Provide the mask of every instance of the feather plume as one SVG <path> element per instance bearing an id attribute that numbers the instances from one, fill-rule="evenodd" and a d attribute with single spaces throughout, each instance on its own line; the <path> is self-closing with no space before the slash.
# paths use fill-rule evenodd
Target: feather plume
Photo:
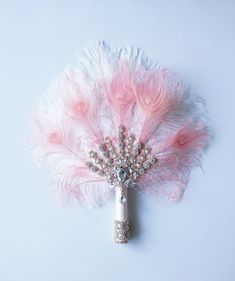
<path id="1" fill-rule="evenodd" d="M 112 193 L 114 189 L 105 178 L 92 171 L 87 163 L 89 159 L 89 153 L 104 143 L 105 139 L 109 137 L 114 145 L 118 145 L 118 129 L 121 125 L 142 144 L 151 148 L 152 154 L 157 160 L 152 166 L 139 180 L 135 188 L 157 198 L 163 197 L 172 202 L 179 201 L 187 185 L 192 167 L 201 166 L 201 158 L 211 139 L 208 128 L 204 102 L 201 98 L 196 96 L 189 92 L 187 86 L 171 71 L 158 65 L 148 58 L 139 48 L 125 47 L 113 50 L 103 41 L 80 52 L 77 57 L 77 63 L 64 71 L 54 82 L 42 98 L 35 113 L 35 132 L 33 138 L 33 152 L 38 162 L 49 169 L 51 176 L 58 187 L 68 195 L 74 197 L 84 206 L 92 207 L 101 206 Z"/>

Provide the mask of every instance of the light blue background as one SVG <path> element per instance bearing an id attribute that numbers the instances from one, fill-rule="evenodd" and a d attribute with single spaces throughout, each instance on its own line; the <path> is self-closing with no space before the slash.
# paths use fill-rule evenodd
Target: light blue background
<path id="1" fill-rule="evenodd" d="M 118 281 L 122 280 L 175 281 L 235 281 L 235 226 L 234 222 L 235 208 L 235 172 L 234 168 L 235 156 L 235 134 L 234 130 L 235 112 L 235 54 L 235 1 L 120 1 L 97 1 L 93 0 L 75 1 L 22 1 L 0 1 L 0 196 L 0 281 Z M 29 127 L 30 113 L 39 96 L 47 87 L 51 79 L 76 59 L 74 53 L 87 43 L 99 39 L 106 39 L 115 46 L 128 43 L 141 46 L 151 56 L 182 74 L 195 90 L 207 100 L 208 110 L 215 136 L 215 140 L 208 153 L 203 165 L 204 173 L 198 170 L 193 172 L 189 186 L 181 204 L 168 208 L 159 208 L 151 198 L 139 195 L 133 202 L 137 228 L 136 237 L 126 246 L 113 244 L 113 224 L 114 202 L 110 201 L 102 210 L 85 210 L 73 204 L 59 206 L 52 193 L 47 188 L 48 180 L 34 165 L 27 150 L 26 143 Z"/>

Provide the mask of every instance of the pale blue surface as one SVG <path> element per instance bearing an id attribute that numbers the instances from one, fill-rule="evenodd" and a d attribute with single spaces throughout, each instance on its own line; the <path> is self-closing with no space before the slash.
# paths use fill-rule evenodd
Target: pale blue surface
<path id="1" fill-rule="evenodd" d="M 234 122 L 235 118 L 235 97 L 234 82 L 235 60 L 234 56 L 235 44 L 235 1 L 88 1 L 47 1 L 0 1 L 0 126 L 1 130 L 0 151 L 0 281 L 118 281 L 122 280 L 175 281 L 235 281 L 235 227 L 234 223 L 235 207 L 235 186 L 234 182 L 235 142 Z M 167 209 L 157 207 L 154 201 L 143 196 L 138 198 L 137 210 L 139 229 L 137 237 L 126 246 L 116 245 L 112 241 L 113 229 L 113 201 L 109 202 L 104 208 L 97 211 L 88 211 L 75 206 L 59 207 L 53 195 L 46 187 L 48 180 L 37 169 L 31 160 L 25 146 L 30 112 L 41 92 L 48 86 L 51 79 L 69 63 L 74 61 L 74 53 L 87 43 L 98 39 L 105 39 L 114 44 L 135 44 L 144 48 L 152 56 L 182 74 L 207 101 L 209 114 L 214 127 L 215 139 L 204 162 L 204 174 L 198 170 L 193 172 L 189 187 L 181 204 Z"/>

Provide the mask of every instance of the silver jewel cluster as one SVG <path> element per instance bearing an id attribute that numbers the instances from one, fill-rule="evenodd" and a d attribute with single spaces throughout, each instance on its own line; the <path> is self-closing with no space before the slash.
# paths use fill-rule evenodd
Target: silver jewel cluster
<path id="1" fill-rule="evenodd" d="M 128 220 L 124 221 L 119 221 L 115 220 L 115 224 L 114 239 L 116 243 L 127 243 L 130 235 L 130 229 L 129 222 Z"/>
<path id="2" fill-rule="evenodd" d="M 104 142 L 100 144 L 98 148 L 100 152 L 93 151 L 93 150 L 89 153 L 91 160 L 86 163 L 87 167 L 99 175 L 106 178 L 108 183 L 114 186 L 129 188 L 134 188 L 139 177 L 143 176 L 156 162 L 157 158 L 151 156 L 151 149 L 143 144 L 139 142 L 135 141 L 135 136 L 128 134 L 124 126 L 119 126 L 118 140 L 118 144 L 115 146 L 110 137 L 106 137 Z"/>

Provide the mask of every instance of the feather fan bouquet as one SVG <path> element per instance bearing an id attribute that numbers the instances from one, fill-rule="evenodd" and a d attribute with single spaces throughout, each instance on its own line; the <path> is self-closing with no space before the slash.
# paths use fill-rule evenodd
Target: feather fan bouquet
<path id="1" fill-rule="evenodd" d="M 88 207 L 98 207 L 104 204 L 111 194 L 115 193 L 115 242 L 120 243 L 127 243 L 129 235 L 128 206 L 128 189 L 134 189 L 146 193 L 155 198 L 164 198 L 171 202 L 176 202 L 180 200 L 188 183 L 191 169 L 201 164 L 200 160 L 210 141 L 207 125 L 207 120 L 203 99 L 189 92 L 187 87 L 177 75 L 149 59 L 139 48 L 125 47 L 113 50 L 104 42 L 100 42 L 78 53 L 76 64 L 67 68 L 53 83 L 41 99 L 36 109 L 35 116 L 35 132 L 33 138 L 33 152 L 38 162 L 48 169 L 55 185 L 66 194 L 77 199 L 81 205 Z"/>

